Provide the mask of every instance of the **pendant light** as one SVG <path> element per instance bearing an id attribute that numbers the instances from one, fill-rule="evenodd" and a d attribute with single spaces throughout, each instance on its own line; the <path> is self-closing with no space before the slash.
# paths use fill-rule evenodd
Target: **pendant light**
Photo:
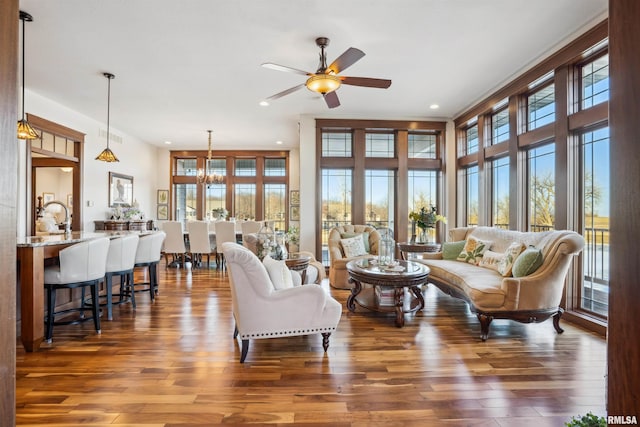
<path id="1" fill-rule="evenodd" d="M 21 11 L 19 13 L 19 18 L 22 22 L 22 119 L 17 122 L 17 138 L 20 139 L 30 140 L 39 138 L 38 134 L 28 122 L 25 117 L 25 43 L 25 22 L 29 22 L 33 21 L 32 16 L 28 13 Z"/>
<path id="2" fill-rule="evenodd" d="M 224 177 L 214 172 L 209 170 L 209 167 L 212 167 L 212 138 L 212 130 L 207 130 L 208 134 L 208 155 L 205 161 L 205 167 L 197 169 L 196 177 L 198 182 L 202 184 L 208 185 L 213 184 L 220 184 L 224 182 Z"/>
<path id="3" fill-rule="evenodd" d="M 97 160 L 107 162 L 119 162 L 119 159 L 115 155 L 109 148 L 110 128 L 110 86 L 111 80 L 115 78 L 115 75 L 108 73 L 102 73 L 108 80 L 108 91 L 107 114 L 107 147 L 94 159 Z"/>

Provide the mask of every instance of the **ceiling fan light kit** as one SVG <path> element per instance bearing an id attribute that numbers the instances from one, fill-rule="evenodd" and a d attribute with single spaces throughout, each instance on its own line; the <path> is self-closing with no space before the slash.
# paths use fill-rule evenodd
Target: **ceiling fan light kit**
<path id="1" fill-rule="evenodd" d="M 335 92 L 342 84 L 365 87 L 380 88 L 387 89 L 391 84 L 391 80 L 374 78 L 338 76 L 339 73 L 355 63 L 366 55 L 360 50 L 352 47 L 348 49 L 327 67 L 325 48 L 329 43 L 329 39 L 325 37 L 317 37 L 316 42 L 317 46 L 321 48 L 319 65 L 317 71 L 313 73 L 294 68 L 271 63 L 263 63 L 262 67 L 308 76 L 308 80 L 304 83 L 285 90 L 269 97 L 267 101 L 274 100 L 294 92 L 305 86 L 310 90 L 317 93 L 322 94 L 328 107 L 333 108 L 338 107 L 340 104 L 337 94 Z"/>

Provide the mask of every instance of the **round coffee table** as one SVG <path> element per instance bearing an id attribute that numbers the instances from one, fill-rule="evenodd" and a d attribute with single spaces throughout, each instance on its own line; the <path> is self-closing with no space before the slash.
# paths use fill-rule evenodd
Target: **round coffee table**
<path id="1" fill-rule="evenodd" d="M 420 286 L 427 282 L 430 271 L 429 267 L 412 261 L 398 260 L 397 266 L 390 268 L 379 266 L 375 259 L 361 259 L 348 262 L 346 268 L 350 276 L 349 281 L 354 284 L 347 302 L 347 308 L 354 313 L 357 304 L 364 308 L 378 312 L 396 312 L 395 324 L 398 328 L 404 326 L 404 313 L 411 313 L 424 308 L 424 300 Z M 412 295 L 405 301 L 405 289 L 409 290 Z M 364 288 L 363 284 L 372 285 Z"/>

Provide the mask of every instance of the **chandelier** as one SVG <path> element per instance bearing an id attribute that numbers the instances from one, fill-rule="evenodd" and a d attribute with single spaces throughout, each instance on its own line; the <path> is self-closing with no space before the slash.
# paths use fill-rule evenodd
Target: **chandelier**
<path id="1" fill-rule="evenodd" d="M 220 184 L 224 182 L 224 176 L 217 174 L 212 171 L 209 171 L 209 167 L 213 167 L 211 160 L 211 136 L 212 130 L 208 130 L 208 154 L 204 169 L 200 167 L 197 171 L 196 177 L 198 182 L 205 185 L 216 184 Z"/>

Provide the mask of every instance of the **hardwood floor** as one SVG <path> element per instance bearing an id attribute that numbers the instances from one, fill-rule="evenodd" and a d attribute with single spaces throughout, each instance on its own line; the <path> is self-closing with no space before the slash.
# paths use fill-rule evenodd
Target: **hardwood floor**
<path id="1" fill-rule="evenodd" d="M 190 273 L 160 266 L 160 295 L 151 304 L 147 293 L 137 294 L 138 309 L 134 312 L 129 304 L 114 307 L 114 321 L 102 321 L 102 335 L 95 335 L 92 323 L 55 327 L 53 344 L 45 344 L 39 353 L 25 353 L 20 344 L 17 351 L 17 426 L 101 426 L 190 427 L 223 424 L 334 426 L 562 426 L 572 416 L 588 412 L 605 415 L 606 341 L 598 336 L 564 322 L 565 334 L 557 335 L 550 320 L 541 324 L 524 325 L 509 321 L 494 320 L 488 341 L 479 340 L 479 323 L 463 302 L 450 298 L 430 285 L 425 291 L 426 308 L 415 315 L 407 315 L 404 328 L 395 328 L 393 315 L 374 314 L 359 308 L 352 314 L 345 307 L 338 329 L 331 337 L 328 353 L 324 355 L 320 335 L 251 341 L 246 363 L 239 364 L 239 343 L 234 341 L 229 287 L 225 271 L 197 269 Z M 349 291 L 330 289 L 326 282 L 321 285 L 345 306 Z"/>

